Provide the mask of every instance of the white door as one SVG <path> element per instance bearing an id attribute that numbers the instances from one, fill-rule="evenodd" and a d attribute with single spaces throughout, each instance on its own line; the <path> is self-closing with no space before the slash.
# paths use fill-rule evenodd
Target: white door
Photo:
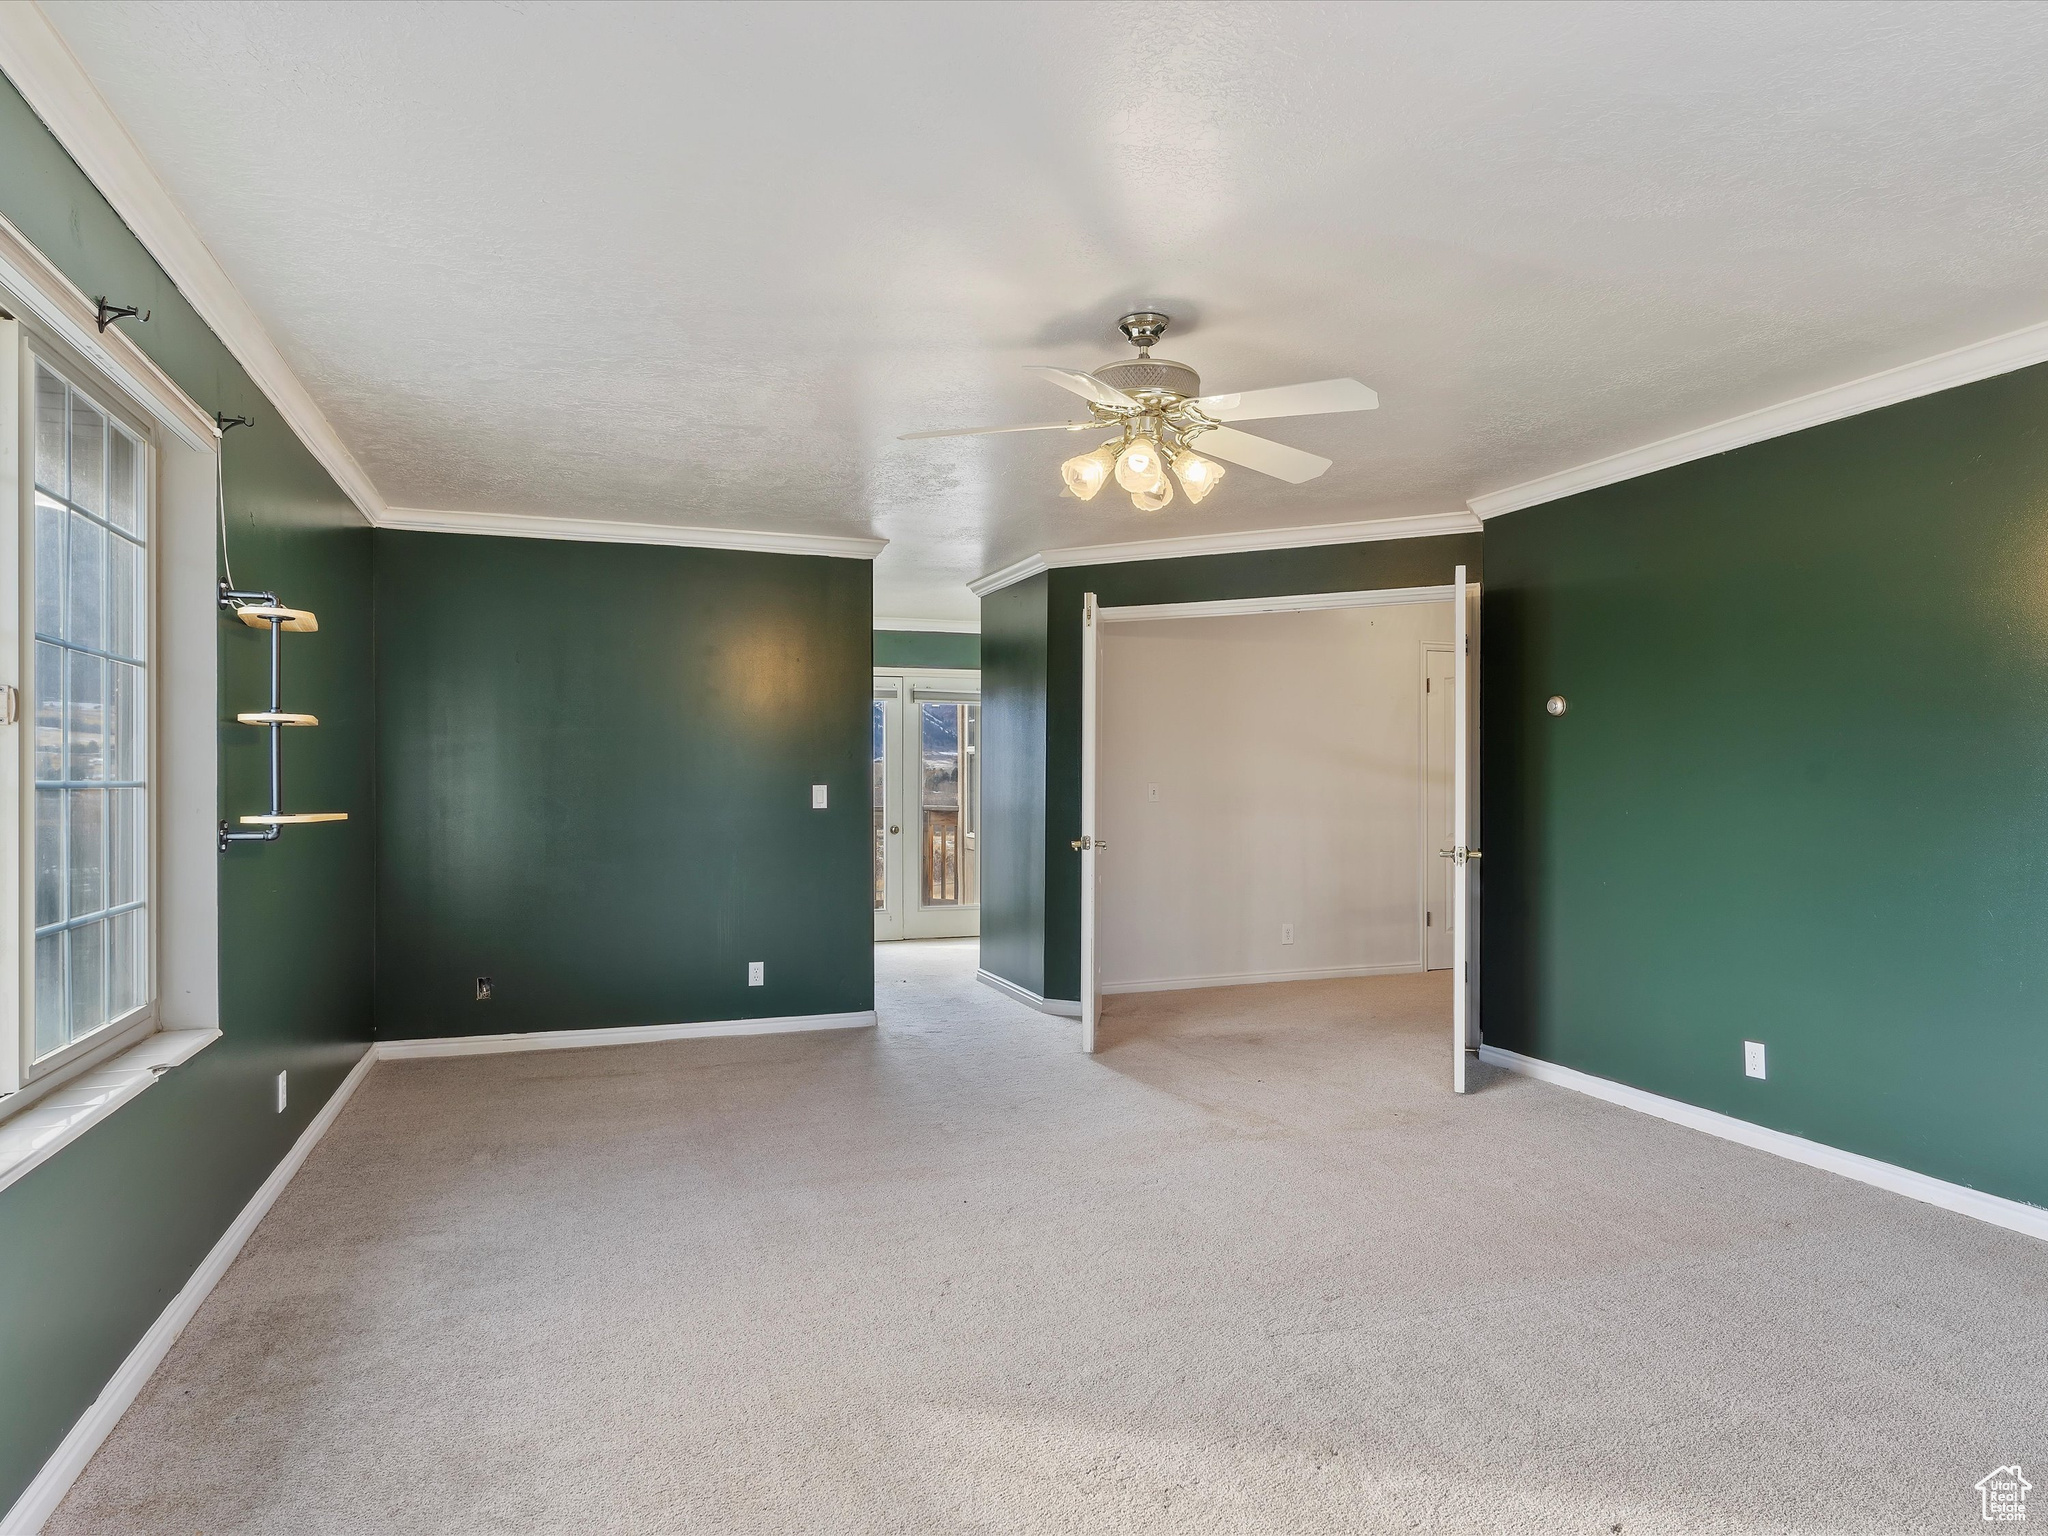
<path id="1" fill-rule="evenodd" d="M 876 675 L 871 728 L 871 798 L 873 810 L 873 894 L 876 940 L 892 940 L 904 937 L 903 886 L 901 780 L 901 726 L 903 678 Z"/>
<path id="2" fill-rule="evenodd" d="M 1423 946 L 1426 971 L 1442 971 L 1452 968 L 1456 912 L 1451 900 L 1452 868 L 1450 861 L 1436 856 L 1438 850 L 1455 845 L 1453 811 L 1456 690 L 1455 651 L 1448 646 L 1427 646 L 1423 653 L 1424 776 L 1423 781 L 1424 844 L 1428 854 L 1425 863 Z"/>
<path id="3" fill-rule="evenodd" d="M 33 848 L 33 831 L 23 825 L 30 813 L 20 788 L 25 777 L 33 783 L 32 730 L 0 731 L 0 1029 L 18 1028 L 18 1020 L 29 1021 L 22 1035 L 27 1048 L 19 1051 L 14 1040 L 0 1039 L 0 1093 L 13 1093 L 23 1086 L 24 1069 L 32 1060 L 36 993 L 22 973 L 21 912 L 34 910 L 34 874 L 20 857 L 24 843 Z M 0 318 L 0 721 L 18 723 L 20 694 L 16 680 L 27 672 L 19 628 L 22 601 L 19 555 L 23 503 L 33 505 L 32 466 L 35 451 L 23 441 L 30 428 L 21 409 L 25 354 L 17 319 Z"/>
<path id="4" fill-rule="evenodd" d="M 1082 735 L 1081 836 L 1073 842 L 1081 853 L 1080 970 L 1082 1049 L 1090 1054 L 1096 1051 L 1101 992 L 1098 929 L 1099 856 L 1103 846 L 1095 835 L 1097 811 L 1098 693 L 1100 634 L 1097 599 L 1093 593 L 1086 593 L 1083 600 L 1082 675 Z"/>
<path id="5" fill-rule="evenodd" d="M 1476 760 L 1477 722 L 1474 708 L 1477 649 L 1477 587 L 1467 582 L 1466 567 L 1459 565 L 1454 575 L 1454 669 L 1452 842 L 1448 851 L 1452 878 L 1451 905 L 1454 912 L 1452 1030 L 1454 1091 L 1466 1092 L 1469 1050 L 1478 1040 L 1478 990 L 1476 934 L 1479 848 L 1473 846 L 1477 833 L 1475 810 L 1477 786 Z"/>
<path id="6" fill-rule="evenodd" d="M 892 672 L 875 673 L 873 776 L 876 940 L 974 936 L 979 929 L 980 745 L 981 715 L 978 672 Z"/>

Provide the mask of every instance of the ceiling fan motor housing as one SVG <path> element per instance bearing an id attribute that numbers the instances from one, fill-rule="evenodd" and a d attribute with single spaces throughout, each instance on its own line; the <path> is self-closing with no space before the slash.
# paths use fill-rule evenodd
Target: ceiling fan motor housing
<path id="1" fill-rule="evenodd" d="M 1159 341 L 1170 322 L 1167 314 L 1154 310 L 1138 310 L 1121 317 L 1119 328 L 1130 343 L 1140 349 L 1138 358 L 1111 363 L 1095 371 L 1094 377 L 1145 403 L 1157 403 L 1165 397 L 1193 398 L 1200 394 L 1200 380 L 1195 370 L 1180 362 L 1151 358 L 1149 349 Z"/>
<path id="2" fill-rule="evenodd" d="M 1110 363 L 1094 371 L 1094 377 L 1138 399 L 1168 395 L 1187 398 L 1200 396 L 1200 377 L 1194 369 L 1180 362 L 1148 357 L 1141 357 Z"/>

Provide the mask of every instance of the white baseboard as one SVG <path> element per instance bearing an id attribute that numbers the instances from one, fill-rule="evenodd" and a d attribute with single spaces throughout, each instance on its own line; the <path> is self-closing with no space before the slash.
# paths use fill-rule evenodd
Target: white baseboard
<path id="1" fill-rule="evenodd" d="M 1386 964 L 1369 964 L 1313 969 L 1235 973 L 1102 983 L 1103 994 L 1139 993 L 1190 989 L 1215 988 L 1278 982 L 1318 980 L 1398 974 L 1416 974 L 1424 967 L 1415 961 Z"/>
<path id="2" fill-rule="evenodd" d="M 1080 1005 L 1078 1001 L 1045 998 L 985 969 L 977 969 L 977 980 L 1037 1011 L 1050 1015 L 1076 1018 L 1080 1017 Z"/>
<path id="3" fill-rule="evenodd" d="M 334 1122 L 379 1055 L 374 1046 L 363 1055 L 135 1347 L 0 1523 L 0 1536 L 34 1536 L 59 1505 L 80 1473 L 128 1408 L 271 1207 Z"/>
<path id="4" fill-rule="evenodd" d="M 733 1020 L 414 1039 L 396 1039 L 377 1042 L 376 1053 L 379 1060 L 393 1060 L 595 1047 L 715 1037 L 871 1027 L 877 1024 L 877 1013 L 870 1011 Z"/>
<path id="5" fill-rule="evenodd" d="M 1482 1043 L 1479 1057 L 1490 1064 L 1832 1173 L 1837 1174 L 2032 1237 L 2048 1241 L 2048 1209 L 1994 1195 L 1535 1058 Z"/>

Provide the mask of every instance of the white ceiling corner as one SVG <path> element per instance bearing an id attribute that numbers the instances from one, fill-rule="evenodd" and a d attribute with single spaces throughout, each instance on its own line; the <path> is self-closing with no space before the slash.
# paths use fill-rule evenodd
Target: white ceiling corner
<path id="1" fill-rule="evenodd" d="M 1473 498 L 1467 505 L 1484 520 L 1772 438 L 2048 361 L 2048 323 L 2042 323 L 1850 381 Z"/>
<path id="2" fill-rule="evenodd" d="M 875 582 L 881 612 L 967 622 L 981 572 L 1198 541 L 1502 511 L 1885 401 L 1919 359 L 1938 360 L 2044 321 L 2039 252 L 2048 248 L 2048 8 L 1912 0 L 1769 6 L 1155 4 L 806 7 L 569 5 L 394 5 L 369 27 L 360 4 L 44 0 L 62 44 L 6 7 L 0 49 L 10 75 L 26 52 L 64 88 L 16 81 L 366 512 L 503 530 L 511 518 L 818 540 L 883 540 Z M 1195 365 L 1213 390 L 1354 375 L 1381 392 L 1377 412 L 1270 422 L 1263 432 L 1337 461 L 1322 479 L 1291 488 L 1236 469 L 1204 504 L 1147 517 L 1110 494 L 1084 506 L 1058 496 L 1059 435 L 899 443 L 905 430 L 1051 419 L 1065 403 L 1022 365 L 1094 366 L 1124 354 L 1113 320 L 1143 302 L 1176 316 L 1161 353 Z"/>
<path id="3" fill-rule="evenodd" d="M 33 3 L 0 5 L 0 68 L 285 420 L 365 517 L 374 523 L 383 507 L 382 497 L 277 348 L 266 329 L 155 172 L 147 158 L 43 10 Z"/>

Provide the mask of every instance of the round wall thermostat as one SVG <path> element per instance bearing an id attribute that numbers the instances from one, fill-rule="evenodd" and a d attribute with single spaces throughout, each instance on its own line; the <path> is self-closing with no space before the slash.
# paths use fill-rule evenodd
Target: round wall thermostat
<path id="1" fill-rule="evenodd" d="M 1568 706 L 1565 698 L 1560 695 L 1552 695 L 1545 703 L 1546 712 L 1552 716 L 1561 716 L 1565 714 Z"/>

